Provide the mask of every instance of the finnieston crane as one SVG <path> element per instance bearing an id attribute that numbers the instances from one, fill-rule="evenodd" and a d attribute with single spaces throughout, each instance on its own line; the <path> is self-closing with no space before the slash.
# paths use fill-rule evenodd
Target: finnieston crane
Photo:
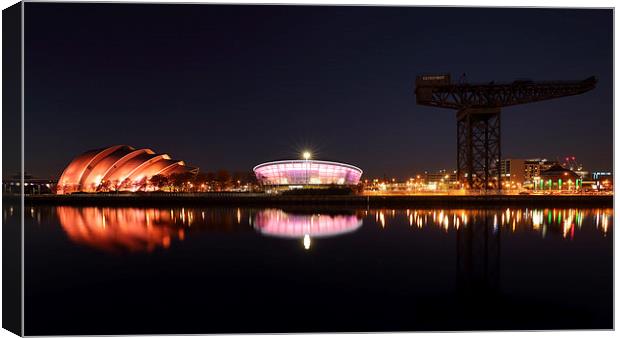
<path id="1" fill-rule="evenodd" d="M 492 82 L 485 84 L 451 83 L 449 73 L 440 75 L 423 75 L 417 77 L 415 91 L 417 104 L 429 106 L 456 110 L 457 126 L 457 177 L 460 182 L 464 182 L 467 189 L 501 189 L 501 137 L 500 112 L 503 107 L 529 103 L 585 93 L 595 88 L 597 79 L 593 76 L 581 81 L 560 81 L 536 82 L 529 80 L 518 80 L 511 83 L 499 84 Z"/>

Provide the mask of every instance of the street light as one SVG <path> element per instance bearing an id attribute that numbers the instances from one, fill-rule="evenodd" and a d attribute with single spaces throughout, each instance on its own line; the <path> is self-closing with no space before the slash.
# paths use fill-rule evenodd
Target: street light
<path id="1" fill-rule="evenodd" d="M 309 160 L 311 157 L 311 153 L 308 151 L 304 151 L 302 155 L 305 160 Z"/>

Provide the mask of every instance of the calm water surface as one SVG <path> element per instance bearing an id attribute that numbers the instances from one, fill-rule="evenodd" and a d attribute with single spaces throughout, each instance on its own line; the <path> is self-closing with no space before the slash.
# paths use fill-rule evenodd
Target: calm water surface
<path id="1" fill-rule="evenodd" d="M 191 333 L 331 331 L 612 328 L 613 290 L 613 209 L 601 209 L 387 209 L 298 208 L 270 209 L 232 208 L 129 208 L 38 206 L 26 208 L 25 231 L 25 334 L 70 334 Z M 8 205 L 3 211 L 5 220 L 17 216 Z"/>

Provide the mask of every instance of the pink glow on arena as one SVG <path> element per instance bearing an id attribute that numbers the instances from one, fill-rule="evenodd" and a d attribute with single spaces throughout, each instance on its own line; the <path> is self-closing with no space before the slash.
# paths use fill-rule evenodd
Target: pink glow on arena
<path id="1" fill-rule="evenodd" d="M 347 164 L 335 162 L 314 160 L 285 160 L 260 164 L 254 168 L 255 175 L 260 182 L 265 185 L 329 185 L 333 184 L 340 185 L 357 185 L 363 172 L 360 168 Z"/>
<path id="2" fill-rule="evenodd" d="M 302 238 L 307 235 L 311 237 L 328 237 L 352 232 L 358 229 L 362 224 L 362 219 L 355 215 L 339 215 L 317 214 L 308 215 L 300 214 L 291 214 L 278 209 L 269 209 L 258 212 L 255 216 L 253 224 L 255 228 L 263 234 L 279 237 L 292 238 Z"/>

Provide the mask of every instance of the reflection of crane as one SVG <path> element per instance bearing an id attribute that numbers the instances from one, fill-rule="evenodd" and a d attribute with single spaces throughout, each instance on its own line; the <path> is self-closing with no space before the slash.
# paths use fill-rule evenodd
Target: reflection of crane
<path id="1" fill-rule="evenodd" d="M 581 81 L 534 82 L 530 80 L 518 80 L 511 83 L 501 84 L 489 83 L 485 84 L 451 83 L 449 75 L 427 75 L 418 77 L 416 81 L 416 99 L 418 104 L 423 105 L 457 110 L 457 164 L 458 180 L 465 183 L 466 187 L 477 189 L 501 188 L 501 174 L 500 165 L 501 155 L 500 138 L 500 109 L 504 107 L 581 94 L 593 89 L 597 81 L 594 76 Z"/>
<path id="2" fill-rule="evenodd" d="M 470 224 L 465 224 L 457 229 L 457 286 L 460 292 L 464 294 L 482 294 L 497 292 L 499 282 L 500 258 L 500 228 L 498 224 L 497 215 L 492 215 L 488 210 L 482 210 L 479 215 L 475 216 Z"/>

